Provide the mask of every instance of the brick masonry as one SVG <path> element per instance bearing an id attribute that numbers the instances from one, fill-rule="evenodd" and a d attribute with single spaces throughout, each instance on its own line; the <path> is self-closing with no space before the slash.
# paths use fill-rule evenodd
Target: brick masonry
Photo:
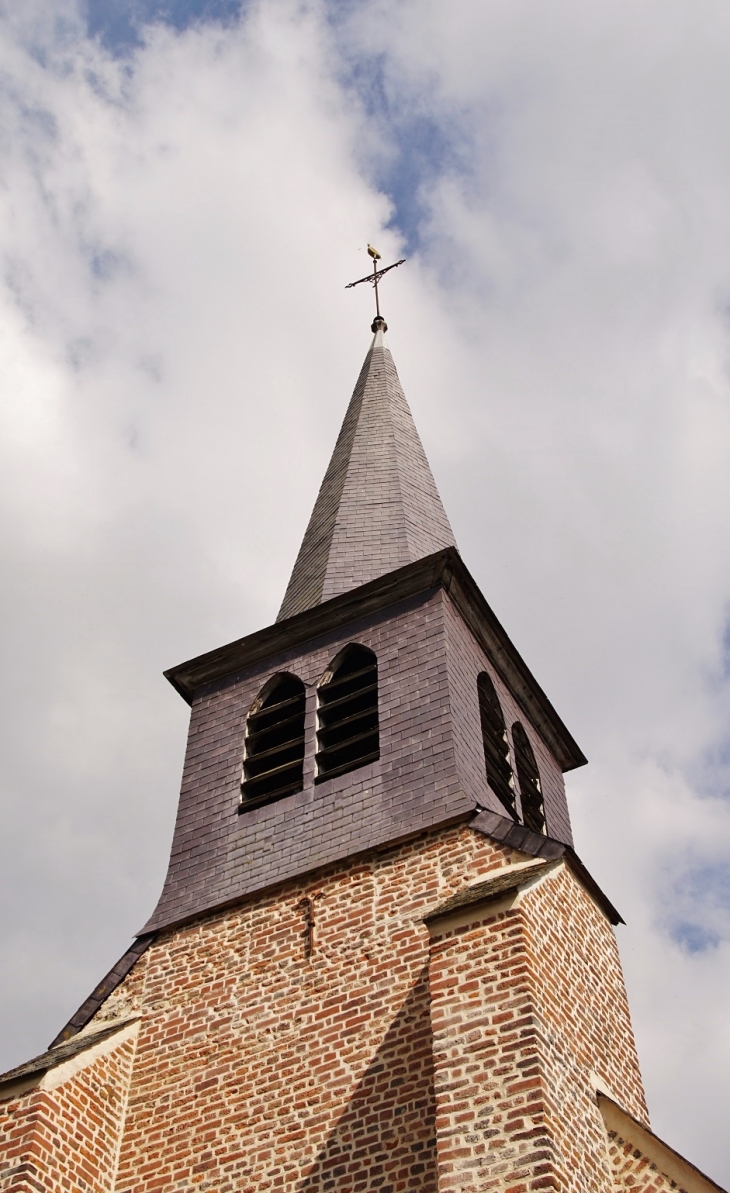
<path id="1" fill-rule="evenodd" d="M 609 1159 L 613 1176 L 612 1193 L 621 1193 L 629 1188 L 632 1193 L 670 1193 L 678 1189 L 685 1193 L 684 1187 L 678 1184 L 671 1178 L 659 1171 L 654 1163 L 633 1145 L 614 1133 L 609 1133 Z"/>
<path id="2" fill-rule="evenodd" d="M 438 1149 L 439 1190 L 479 1193 L 494 1190 L 524 1193 L 535 1188 L 578 1192 L 612 1189 L 605 1130 L 596 1099 L 596 1082 L 612 1089 L 629 1112 L 645 1122 L 647 1114 L 614 935 L 606 919 L 564 863 L 558 861 L 516 900 L 513 896 L 468 908 L 455 926 L 453 916 L 433 921 L 430 978 Z"/>
<path id="3" fill-rule="evenodd" d="M 483 668 L 491 673 L 510 724 L 519 717 L 525 725 L 540 765 L 544 789 L 548 834 L 572 843 L 563 778 L 557 762 L 524 716 L 441 587 L 259 663 L 201 692 L 193 702 L 179 808 L 168 873 L 160 901 L 144 931 L 155 930 L 344 857 L 473 813 L 477 805 L 505 812 L 487 784 L 479 723 L 476 677 Z M 361 642 L 377 653 L 379 680 L 380 759 L 355 771 L 315 785 L 316 686 L 331 659 L 350 641 Z M 293 672 L 305 682 L 307 693 L 304 790 L 277 802 L 238 814 L 246 713 L 263 685 L 278 671 Z"/>
<path id="4" fill-rule="evenodd" d="M 467 829 L 453 827 L 334 867 L 160 936 L 138 963 L 145 976 L 131 1000 L 143 1017 L 118 1179 L 118 1193 L 144 1193 L 157 1188 L 228 1191 L 309 1190 L 436 1190 L 435 1139 L 428 982 L 429 940 L 423 914 L 463 885 L 465 875 L 490 875 L 518 855 Z M 126 1014 L 132 1009 L 122 986 L 109 1013 Z M 306 899 L 313 900 L 316 925 L 309 953 Z"/>
<path id="5" fill-rule="evenodd" d="M 37 1090 L 1 1104 L 8 1140 L 22 1123 L 33 1144 L 5 1159 L 33 1155 L 36 1183 L 0 1183 L 0 1189 L 114 1189 L 114 1193 L 315 1191 L 319 1193 L 435 1193 L 439 1190 L 558 1188 L 613 1193 L 606 1133 L 601 1131 L 591 1076 L 594 1070 L 637 1116 L 645 1112 L 611 927 L 562 863 L 539 862 L 459 824 L 322 869 L 160 934 L 86 1030 L 135 1015 L 139 1024 L 131 1079 L 89 1066 L 54 1095 L 52 1109 Z M 560 867 L 495 924 L 482 923 L 440 935 L 424 921 L 450 897 L 526 864 Z M 114 1106 L 114 1123 L 100 1122 L 99 1104 Z M 75 1169 L 79 1140 L 84 1141 L 84 1172 Z M 605 990 L 594 989 L 594 976 L 600 968 Z M 35 1136 L 52 1142 L 45 1155 Z M 124 1122 L 120 1146 L 113 1125 Z M 96 1154 L 104 1131 L 106 1156 Z"/>
<path id="6" fill-rule="evenodd" d="M 0 1100 L 0 1188 L 3 1193 L 56 1193 L 60 1190 L 72 1190 L 81 1193 L 113 1193 L 134 1055 L 135 1034 L 133 1030 L 112 1038 L 99 1056 L 94 1056 L 78 1070 L 73 1061 L 41 1077 L 37 1086 L 21 1096 Z"/>

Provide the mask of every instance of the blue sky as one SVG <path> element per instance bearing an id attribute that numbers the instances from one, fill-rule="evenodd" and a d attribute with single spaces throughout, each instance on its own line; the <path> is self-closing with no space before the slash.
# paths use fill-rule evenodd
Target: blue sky
<path id="1" fill-rule="evenodd" d="M 241 0 L 87 0 L 87 27 L 91 37 L 99 37 L 107 48 L 115 54 L 128 54 L 140 41 L 141 31 L 146 23 L 161 22 L 181 31 L 195 23 L 206 22 L 220 22 L 224 24 L 237 20 L 241 10 Z"/>
<path id="2" fill-rule="evenodd" d="M 421 245 L 421 225 L 428 215 L 428 204 L 421 192 L 434 179 L 446 173 L 467 171 L 469 154 L 468 124 L 452 113 L 427 111 L 426 96 L 413 94 L 400 88 L 393 78 L 385 52 L 367 53 L 353 47 L 351 38 L 337 36 L 347 27 L 353 13 L 366 7 L 358 0 L 354 3 L 335 3 L 328 6 L 328 19 L 342 58 L 338 76 L 343 87 L 354 91 L 366 115 L 380 132 L 386 144 L 362 163 L 365 170 L 392 202 L 392 215 L 387 224 L 402 235 L 406 251 L 416 251 Z M 181 32 L 193 26 L 217 24 L 225 28 L 239 21 L 246 13 L 246 0 L 131 0 L 88 0 L 87 26 L 90 37 L 98 38 L 113 55 L 127 58 L 142 43 L 147 25 L 161 23 Z"/>

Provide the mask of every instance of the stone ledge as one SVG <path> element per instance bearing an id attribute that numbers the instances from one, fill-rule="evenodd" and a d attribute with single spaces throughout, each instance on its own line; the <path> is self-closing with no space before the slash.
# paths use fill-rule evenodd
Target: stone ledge
<path id="1" fill-rule="evenodd" d="M 458 892 L 426 916 L 423 921 L 429 925 L 460 910 L 482 903 L 489 903 L 507 894 L 518 890 L 536 877 L 553 868 L 554 862 L 533 862 L 522 865 L 511 866 L 494 877 Z"/>
<path id="2" fill-rule="evenodd" d="M 101 1030 L 76 1035 L 70 1040 L 50 1048 L 44 1053 L 0 1075 L 0 1098 L 6 1098 L 20 1091 L 20 1085 L 29 1087 L 34 1084 L 49 1071 L 73 1059 L 86 1051 L 96 1047 L 124 1028 L 137 1021 L 137 1016 L 130 1016 L 107 1025 Z"/>

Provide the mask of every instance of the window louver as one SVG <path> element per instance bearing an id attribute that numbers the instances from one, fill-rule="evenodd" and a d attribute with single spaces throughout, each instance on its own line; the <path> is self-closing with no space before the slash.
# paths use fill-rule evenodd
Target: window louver
<path id="1" fill-rule="evenodd" d="M 379 758 L 377 658 L 366 647 L 354 646 L 347 649 L 319 686 L 317 774 L 315 782 L 336 776 Z"/>
<path id="2" fill-rule="evenodd" d="M 254 703 L 246 723 L 242 811 L 253 804 L 264 803 L 301 790 L 303 785 L 305 690 L 303 682 L 294 676 L 282 676 L 263 698 Z"/>
<path id="3" fill-rule="evenodd" d="M 478 677 L 479 704 L 487 778 L 489 785 L 509 812 L 516 818 L 514 782 L 510 760 L 509 746 L 503 714 L 492 680 L 487 673 L 483 672 Z"/>
<path id="4" fill-rule="evenodd" d="M 520 790 L 523 820 L 527 827 L 537 832 L 544 832 L 545 828 L 544 806 L 539 772 L 533 751 L 525 730 L 521 723 L 517 722 L 512 727 L 512 733 L 518 782 Z"/>

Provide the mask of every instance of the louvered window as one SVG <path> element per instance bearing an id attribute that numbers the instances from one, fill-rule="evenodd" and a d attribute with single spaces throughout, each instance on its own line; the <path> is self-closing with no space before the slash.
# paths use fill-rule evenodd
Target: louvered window
<path id="1" fill-rule="evenodd" d="M 514 781 L 511 767 L 509 746 L 504 718 L 492 680 L 487 673 L 483 671 L 478 678 L 478 694 L 487 779 L 489 785 L 509 812 L 516 818 Z"/>
<path id="2" fill-rule="evenodd" d="M 319 687 L 318 727 L 317 781 L 336 776 L 375 760 L 379 757 L 378 698 L 377 658 L 372 652 L 363 646 L 350 646 L 329 669 Z"/>
<path id="3" fill-rule="evenodd" d="M 521 798 L 523 820 L 525 825 L 537 832 L 544 832 L 545 828 L 544 806 L 539 772 L 532 747 L 523 726 L 517 721 L 512 727 L 512 735 L 515 754 L 515 762 Z"/>
<path id="4" fill-rule="evenodd" d="M 261 804 L 301 790 L 303 785 L 305 690 L 303 682 L 292 675 L 281 675 L 272 686 L 267 685 L 252 707 L 246 723 L 244 770 L 241 811 L 254 804 Z"/>

